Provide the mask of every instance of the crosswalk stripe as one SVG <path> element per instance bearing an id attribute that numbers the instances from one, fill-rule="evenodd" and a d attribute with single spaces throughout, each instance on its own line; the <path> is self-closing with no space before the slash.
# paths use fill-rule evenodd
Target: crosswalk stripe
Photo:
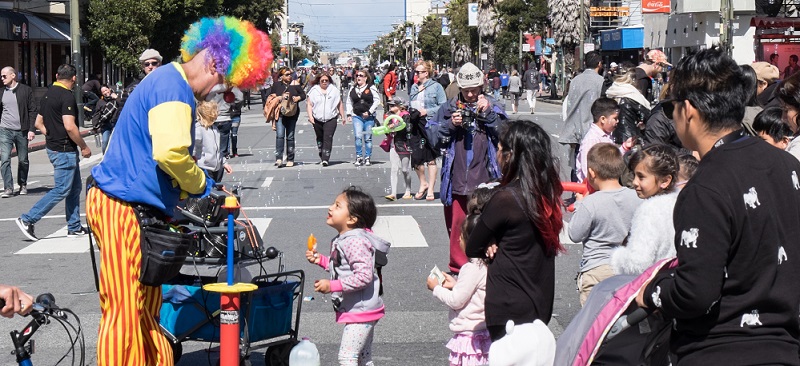
<path id="1" fill-rule="evenodd" d="M 411 248 L 428 247 L 428 244 L 420 229 L 418 222 L 411 215 L 394 215 L 390 216 L 379 216 L 372 230 L 380 237 L 391 242 L 393 248 Z M 67 226 L 66 226 L 18 251 L 14 254 L 69 254 L 84 253 L 89 250 L 88 240 L 87 236 L 71 238 L 67 237 Z M 249 218 L 256 227 L 259 235 L 264 238 L 273 218 Z M 240 215 L 240 220 L 245 220 Z"/>

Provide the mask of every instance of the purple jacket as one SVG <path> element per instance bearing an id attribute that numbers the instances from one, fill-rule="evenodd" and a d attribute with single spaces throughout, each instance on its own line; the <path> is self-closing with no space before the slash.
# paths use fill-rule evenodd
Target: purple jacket
<path id="1" fill-rule="evenodd" d="M 446 149 L 442 164 L 440 198 L 445 206 L 452 206 L 452 179 L 454 174 L 463 174 L 468 167 L 452 163 L 454 163 L 456 151 L 456 144 L 461 144 L 460 150 L 469 150 L 464 145 L 463 128 L 454 126 L 451 120 L 452 113 L 458 109 L 457 105 L 460 95 L 452 99 L 440 109 L 428 122 L 426 126 L 427 133 L 430 140 L 436 148 Z M 489 101 L 492 107 L 485 115 L 476 117 L 476 125 L 480 126 L 486 135 L 477 133 L 475 137 L 488 137 L 490 142 L 485 160 L 489 178 L 494 179 L 500 178 L 501 174 L 496 158 L 496 153 L 498 141 L 498 135 L 497 130 L 503 122 L 507 120 L 503 105 L 494 100 L 490 95 L 484 95 Z M 476 186 L 482 182 L 470 182 Z"/>

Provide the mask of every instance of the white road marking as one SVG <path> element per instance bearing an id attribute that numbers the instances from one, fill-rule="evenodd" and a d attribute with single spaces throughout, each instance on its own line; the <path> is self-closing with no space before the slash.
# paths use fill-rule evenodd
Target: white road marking
<path id="1" fill-rule="evenodd" d="M 54 233 L 47 236 L 15 253 L 16 254 L 65 254 L 86 253 L 89 249 L 89 244 L 87 236 L 72 238 L 67 238 L 67 226 L 65 226 Z M 255 225 L 259 235 L 263 238 L 272 220 L 271 218 L 251 218 L 250 221 Z M 244 220 L 244 216 L 240 216 L 240 220 Z"/>
<path id="2" fill-rule="evenodd" d="M 390 242 L 393 248 L 404 247 L 428 247 L 426 240 L 420 230 L 419 225 L 415 219 L 409 215 L 401 215 L 399 216 L 378 216 L 373 229 L 376 235 Z"/>
<path id="3" fill-rule="evenodd" d="M 565 221 L 563 221 L 563 227 L 561 232 L 559 235 L 559 239 L 562 244 L 583 244 L 581 243 L 577 243 L 573 241 L 570 239 L 568 234 L 569 222 Z"/>
<path id="4" fill-rule="evenodd" d="M 67 237 L 68 228 L 66 226 L 44 238 L 15 253 L 16 254 L 41 254 L 64 253 L 86 253 L 89 249 L 89 240 L 87 236 L 71 238 Z"/>
<path id="5" fill-rule="evenodd" d="M 320 205 L 318 206 L 263 206 L 243 207 L 241 208 L 247 211 L 272 210 L 312 210 L 325 209 L 329 208 L 329 205 Z M 443 205 L 439 202 L 431 204 L 423 203 L 411 203 L 405 204 L 401 203 L 387 204 L 381 204 L 375 205 L 379 208 L 386 208 L 409 207 L 440 207 Z"/>
<path id="6" fill-rule="evenodd" d="M 264 181 L 261 186 L 261 188 L 268 188 L 271 184 L 274 178 L 275 177 L 266 177 Z"/>

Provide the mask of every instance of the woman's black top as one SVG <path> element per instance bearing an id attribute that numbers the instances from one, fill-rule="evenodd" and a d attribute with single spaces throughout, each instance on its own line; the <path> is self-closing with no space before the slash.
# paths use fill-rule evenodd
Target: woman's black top
<path id="1" fill-rule="evenodd" d="M 466 256 L 473 258 L 485 258 L 485 249 L 495 242 L 499 248 L 488 268 L 485 307 L 486 325 L 491 326 L 504 325 L 509 320 L 513 320 L 516 324 L 533 322 L 536 318 L 548 324 L 552 314 L 554 298 L 555 257 L 547 255 L 541 234 L 523 210 L 522 194 L 518 179 L 500 189 L 485 206 L 478 223 L 472 233 L 466 246 Z"/>

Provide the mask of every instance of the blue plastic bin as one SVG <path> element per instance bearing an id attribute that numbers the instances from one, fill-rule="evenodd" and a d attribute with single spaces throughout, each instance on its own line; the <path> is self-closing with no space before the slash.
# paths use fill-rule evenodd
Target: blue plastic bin
<path id="1" fill-rule="evenodd" d="M 160 312 L 160 324 L 173 335 L 181 339 L 199 340 L 215 342 L 219 342 L 219 327 L 217 318 L 209 319 L 219 308 L 220 302 L 220 294 L 204 291 L 200 286 L 186 285 L 162 285 L 163 302 Z M 242 296 L 242 309 L 248 309 L 248 313 L 240 313 L 240 321 L 247 326 L 249 341 L 254 342 L 289 334 L 291 327 L 294 291 L 299 286 L 299 282 L 269 282 L 259 283 L 260 289 Z M 184 334 L 200 324 L 204 325 L 188 334 Z M 242 335 L 244 335 L 244 326 L 242 326 Z"/>

